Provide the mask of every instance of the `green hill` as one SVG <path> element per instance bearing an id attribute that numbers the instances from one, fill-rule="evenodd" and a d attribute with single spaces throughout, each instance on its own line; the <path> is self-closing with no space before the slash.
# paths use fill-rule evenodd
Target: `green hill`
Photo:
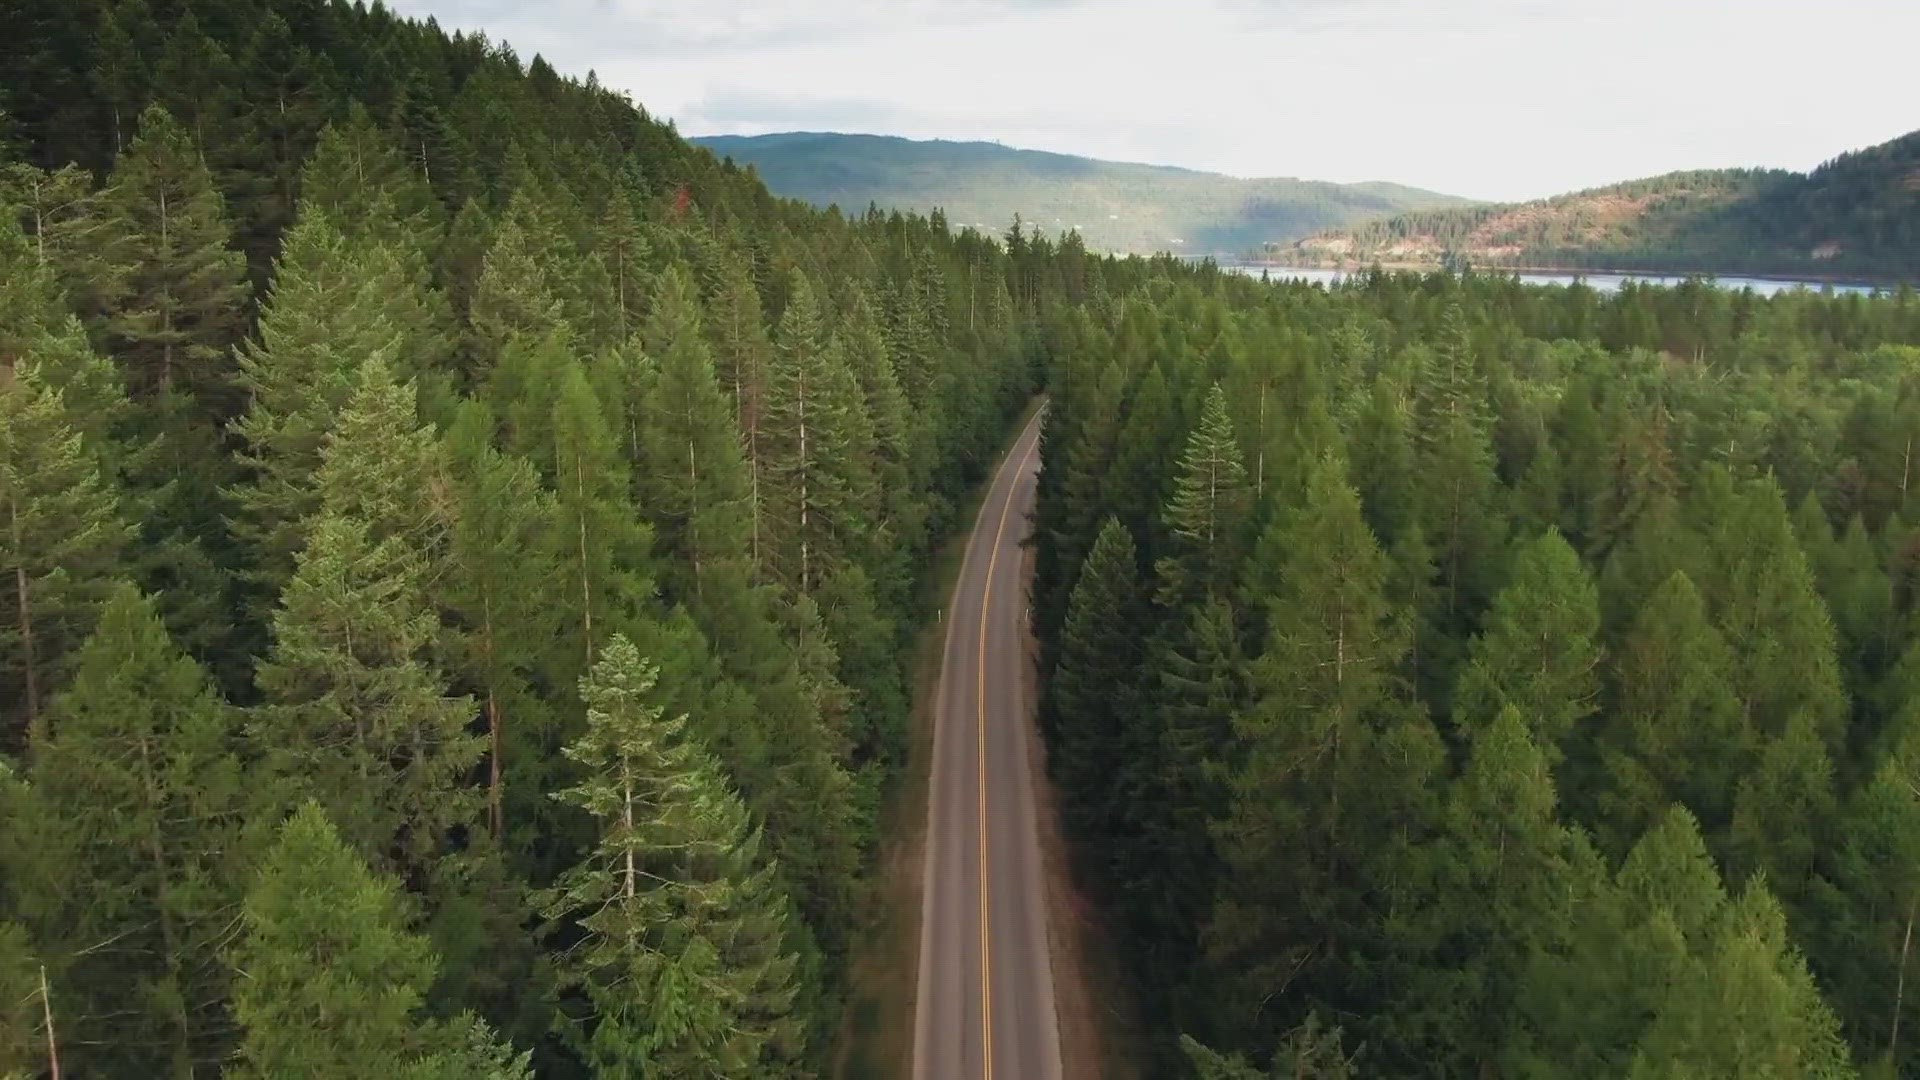
<path id="1" fill-rule="evenodd" d="M 798 132 L 756 136 L 709 136 L 691 140 L 756 171 L 775 193 L 858 212 L 868 206 L 925 212 L 940 208 L 951 222 L 999 231 L 1017 215 L 1048 232 L 1077 228 L 1090 249 L 1117 252 L 1199 254 L 1236 253 L 1403 211 L 1465 204 L 1463 199 L 1388 183 L 1341 184 L 1285 178 L 1247 179 L 1171 167 L 1112 162 L 980 142 L 922 141 L 874 135 Z"/>
<path id="2" fill-rule="evenodd" d="M 1423 210 L 1313 236 L 1276 249 L 1288 260 L 1318 265 L 1439 264 L 1461 259 L 1479 265 L 1667 271 L 1703 271 L 1901 278 L 1920 277 L 1920 131 L 1880 145 L 1844 155 L 1808 173 L 1745 169 L 1678 172 L 1530 202 Z"/>

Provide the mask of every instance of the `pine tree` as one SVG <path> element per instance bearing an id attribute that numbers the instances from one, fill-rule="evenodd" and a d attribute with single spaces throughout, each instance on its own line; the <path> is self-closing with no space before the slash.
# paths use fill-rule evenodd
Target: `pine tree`
<path id="1" fill-rule="evenodd" d="M 1711 568 L 1701 587 L 1735 657 L 1733 684 L 1751 725 L 1768 737 L 1779 737 L 1798 716 L 1809 720 L 1832 754 L 1842 749 L 1848 704 L 1836 657 L 1836 636 L 1831 617 L 1815 586 L 1812 571 L 1796 539 L 1780 488 L 1770 479 L 1750 482 L 1717 499 L 1710 489 L 1705 499 L 1696 498 L 1696 512 L 1706 513 Z M 1728 485 L 1723 477 L 1708 482 Z"/>
<path id="2" fill-rule="evenodd" d="M 1409 647 L 1406 622 L 1384 597 L 1388 563 L 1368 530 L 1339 458 L 1327 456 L 1309 470 L 1304 502 L 1277 522 L 1260 549 L 1281 560 L 1268 606 L 1267 646 L 1252 670 L 1254 705 L 1234 721 L 1239 763 L 1231 777 L 1229 810 L 1215 828 L 1225 873 L 1208 934 L 1210 969 L 1232 988 L 1233 1022 L 1250 1024 L 1266 988 L 1297 978 L 1333 1003 L 1367 950 L 1382 948 L 1375 907 L 1390 907 L 1411 884 L 1407 863 L 1422 831 L 1434 818 L 1428 787 L 1442 760 L 1437 735 L 1399 683 L 1398 668 Z"/>
<path id="3" fill-rule="evenodd" d="M 233 1007 L 243 1031 L 235 1072 L 244 1078 L 313 1077 L 317 1080 L 389 1074 L 419 1053 L 420 1027 L 411 1014 L 421 1005 L 437 966 L 425 940 L 407 929 L 406 906 L 396 882 L 374 871 L 338 836 L 319 805 L 307 802 L 286 821 L 248 888 L 243 907 L 242 934 L 231 961 L 238 972 Z"/>
<path id="4" fill-rule="evenodd" d="M 446 214 L 427 182 L 357 103 L 344 120 L 325 125 L 299 176 L 301 213 L 322 212 L 352 239 L 368 239 L 401 246 L 422 257 L 437 244 Z"/>
<path id="5" fill-rule="evenodd" d="M 313 482 L 318 498 L 316 516 L 329 513 L 351 517 L 364 523 L 373 541 L 400 538 L 431 564 L 442 554 L 447 530 L 444 493 L 446 468 L 440 441 L 432 426 L 418 418 L 414 385 L 400 380 L 383 356 L 376 354 L 360 363 L 350 394 L 326 438 Z"/>
<path id="6" fill-rule="evenodd" d="M 777 333 L 775 355 L 770 369 L 760 439 L 765 457 L 766 498 L 776 530 L 768 537 L 771 576 L 795 593 L 808 594 L 841 563 L 872 526 L 873 498 L 872 486 L 873 434 L 859 390 L 837 343 L 827 336 L 808 279 L 796 272 Z"/>
<path id="7" fill-rule="evenodd" d="M 31 367 L 39 384 L 59 391 L 74 422 L 110 474 L 132 450 L 119 444 L 129 419 L 129 406 L 118 370 L 92 350 L 81 324 L 68 308 L 67 300 L 52 266 L 45 262 L 11 214 L 0 214 L 0 280 L 8 281 L 8 289 L 0 297 L 0 370 L 13 371 Z"/>
<path id="8" fill-rule="evenodd" d="M 96 192 L 91 172 L 74 164 L 49 172 L 20 164 L 0 165 L 0 198 L 16 210 L 34 261 L 52 279 L 55 293 L 64 294 L 66 305 L 96 327 L 103 316 L 107 300 L 120 286 L 122 271 L 114 258 L 118 244 L 111 215 L 107 212 L 105 192 Z M 24 272 L 14 272 L 7 280 L 18 283 L 16 296 L 29 301 L 49 297 L 43 286 L 37 289 Z"/>
<path id="9" fill-rule="evenodd" d="M 1144 602 L 1132 536 L 1116 517 L 1107 519 L 1078 576 L 1061 630 L 1059 652 L 1049 683 L 1048 719 L 1054 749 L 1049 759 L 1068 796 L 1070 821 L 1089 838 L 1098 838 L 1117 793 L 1108 785 L 1120 763 L 1120 737 L 1135 726 L 1141 699 L 1138 676 L 1144 654 L 1136 632 Z"/>
<path id="10" fill-rule="evenodd" d="M 1914 963 L 1913 934 L 1920 910 L 1920 791 L 1915 782 L 1916 747 L 1912 735 L 1913 713 L 1909 710 L 1900 719 L 1902 738 L 1851 796 L 1828 873 L 1837 889 L 1833 908 L 1822 908 L 1823 923 L 1806 936 L 1812 955 L 1822 958 L 1821 981 L 1831 987 L 1837 1010 L 1847 1021 L 1848 1034 L 1860 1056 L 1890 1074 L 1911 1054 L 1902 1054 L 1902 1042 L 1911 1040 L 1917 1002 L 1907 988 Z"/>
<path id="11" fill-rule="evenodd" d="M 274 650 L 259 667 L 257 681 L 266 703 L 252 717 L 250 730 L 272 778 L 271 805 L 289 806 L 311 797 L 329 809 L 348 841 L 378 866 L 419 867 L 448 830 L 475 819 L 473 794 L 460 782 L 481 756 L 481 743 L 466 731 L 472 703 L 447 695 L 447 681 L 430 662 L 439 627 L 426 591 L 441 528 L 435 508 L 420 505 L 439 450 L 430 430 L 412 429 L 412 392 L 390 381 L 377 358 L 362 367 L 358 388 L 328 444 L 318 480 L 321 507 L 301 528 L 306 540 L 273 621 Z"/>
<path id="12" fill-rule="evenodd" d="M 231 493 L 238 512 L 233 531 L 254 549 L 255 576 L 269 596 L 285 581 L 300 546 L 299 524 L 313 513 L 320 499 L 314 484 L 326 438 L 353 393 L 362 364 L 377 356 L 390 370 L 419 375 L 438 365 L 437 341 L 423 299 L 390 249 L 372 242 L 355 243 L 340 233 L 328 215 L 309 208 L 285 239 L 273 289 L 262 315 L 258 341 L 241 346 L 239 380 L 248 397 L 247 410 L 231 427 L 247 446 L 239 458 L 250 474 Z"/>
<path id="13" fill-rule="evenodd" d="M 856 292 L 840 331 L 846 358 L 863 395 L 865 410 L 871 422 L 874 449 L 873 474 L 877 516 L 861 555 L 883 596 L 891 603 L 904 603 L 911 585 L 911 560 L 924 542 L 926 512 L 922 497 L 926 475 L 915 453 L 916 419 L 902 387 L 883 332 L 865 290 Z"/>
<path id="14" fill-rule="evenodd" d="M 1721 880 L 1692 816 L 1683 807 L 1671 807 L 1635 843 L 1610 881 L 1568 896 L 1581 910 L 1572 937 L 1563 947 L 1536 951 L 1519 1000 L 1506 1054 L 1518 1075 L 1620 1076 L 1626 1073 L 1652 1020 L 1668 1006 L 1669 999 L 1697 970 L 1697 957 L 1705 951 L 1728 901 Z"/>
<path id="15" fill-rule="evenodd" d="M 42 991 L 46 969 L 34 954 L 28 936 L 22 927 L 10 922 L 0 922 L 0 1076 L 25 1078 L 47 1064 L 49 1040 L 42 1017 L 51 1010 L 50 1002 L 43 1010 Z"/>
<path id="16" fill-rule="evenodd" d="M 0 509 L 6 525 L 0 533 L 0 599 L 7 614 L 0 630 L 0 681 L 8 706 L 0 712 L 0 749 L 17 750 L 44 735 L 44 712 L 53 693 L 65 685 L 73 654 L 90 632 L 111 582 L 121 574 L 120 556 L 131 535 L 117 513 L 116 496 L 69 417 L 62 395 L 39 384 L 37 370 L 28 366 L 0 378 Z"/>
<path id="17" fill-rule="evenodd" d="M 602 259 L 608 273 L 612 314 L 612 334 L 615 340 L 625 341 L 642 322 L 649 285 L 647 268 L 652 253 L 642 218 L 631 195 L 623 186 L 615 185 L 608 194 L 595 237 L 597 255 Z"/>
<path id="18" fill-rule="evenodd" d="M 1785 916 L 1762 882 L 1755 881 L 1722 913 L 1704 954 L 1673 987 L 1638 1046 L 1628 1075 L 1636 1080 L 1706 1076 L 1805 1077 L 1811 1080 L 1845 1080 L 1856 1075 L 1836 1020 L 1788 936 Z"/>
<path id="19" fill-rule="evenodd" d="M 1251 510 L 1251 493 L 1222 388 L 1216 383 L 1209 390 L 1200 420 L 1189 437 L 1163 518 L 1168 534 L 1169 555 L 1161 560 L 1159 571 L 1163 593 L 1178 596 L 1188 591 L 1226 597 L 1237 577 Z"/>
<path id="20" fill-rule="evenodd" d="M 146 4 L 141 0 L 126 0 L 103 10 L 99 34 L 100 60 L 94 73 L 95 83 L 110 115 L 112 152 L 116 156 L 125 149 L 139 110 L 151 99 L 153 82 L 150 59 L 158 48 L 160 33 Z"/>
<path id="21" fill-rule="evenodd" d="M 233 742 L 235 719 L 210 689 L 204 672 L 173 645 L 151 602 L 123 584 L 105 605 L 96 631 L 78 655 L 73 688 L 55 700 L 52 737 L 37 750 L 33 789 L 54 835 L 44 839 L 59 854 L 57 914 L 44 937 L 64 942 L 74 957 L 63 984 L 86 1005 L 69 1009 L 69 1035 L 93 1069 L 116 1072 L 151 1068 L 186 1077 L 223 1059 L 229 973 L 217 954 L 238 903 L 236 860 L 244 793 Z"/>
<path id="22" fill-rule="evenodd" d="M 645 392 L 636 422 L 641 445 L 634 461 L 638 503 L 652 522 L 668 566 L 687 568 L 676 593 L 698 607 L 704 603 L 707 581 L 717 580 L 716 588 L 739 589 L 751 578 L 750 551 L 752 486 L 726 397 L 717 383 L 689 280 L 677 269 L 669 269 L 660 280 L 647 330 L 648 350 L 659 365 Z"/>
<path id="23" fill-rule="evenodd" d="M 579 784 L 554 795 L 597 819 L 600 834 L 586 861 L 564 874 L 542 904 L 548 918 L 575 922 L 583 939 L 569 949 L 562 978 L 584 993 L 590 1014 L 576 1018 L 572 1035 L 583 1057 L 601 1074 L 648 1077 L 793 1075 L 804 1049 L 796 1014 L 795 960 L 782 943 L 789 914 L 769 866 L 758 858 L 759 837 L 739 802 L 720 778 L 717 765 L 683 735 L 685 717 L 669 719 L 652 700 L 657 671 L 624 636 L 615 635 L 580 688 L 588 707 L 588 731 L 565 752 L 585 773 Z"/>
<path id="24" fill-rule="evenodd" d="M 452 644 L 451 667 L 479 697 L 488 723 L 488 818 L 496 839 L 506 831 L 508 791 L 514 792 L 517 819 L 540 812 L 538 775 L 545 766 L 542 750 L 553 717 L 534 689 L 535 676 L 553 646 L 560 615 L 547 594 L 558 566 L 553 544 L 554 505 L 530 464 L 492 447 L 493 419 L 480 403 L 465 404 L 446 440 L 452 486 L 452 523 L 448 546 L 447 575 L 433 590 L 438 601 L 452 612 L 461 631 Z"/>
<path id="25" fill-rule="evenodd" d="M 1720 633 L 1709 623 L 1702 598 L 1684 573 L 1676 572 L 1643 607 L 1621 648 L 1615 665 L 1616 701 L 1602 738 L 1606 775 L 1595 824 L 1612 849 L 1623 851 L 1673 803 L 1685 805 L 1712 835 L 1719 835 L 1731 819 L 1731 796 L 1757 750 L 1731 688 L 1732 657 Z"/>
<path id="26" fill-rule="evenodd" d="M 112 355 L 122 364 L 137 395 L 150 400 L 176 392 L 195 401 L 198 413 L 222 419 L 236 411 L 230 387 L 230 350 L 244 330 L 247 303 L 244 256 L 228 246 L 232 237 L 222 200 L 187 130 L 156 105 L 142 114 L 139 135 L 116 167 L 101 202 L 116 277 L 99 314 Z"/>
<path id="27" fill-rule="evenodd" d="M 1470 645 L 1470 660 L 1453 704 L 1457 726 L 1472 718 L 1492 718 L 1509 704 L 1525 719 L 1534 742 L 1555 763 L 1566 755 L 1563 746 L 1576 726 L 1597 709 L 1600 617 L 1597 591 L 1576 553 L 1555 531 L 1518 548 L 1510 582 L 1495 599 L 1483 632 Z"/>
<path id="28" fill-rule="evenodd" d="M 1764 739 L 1751 772 L 1738 784 L 1727 842 L 1729 867 L 1744 874 L 1764 870 L 1770 880 L 1778 883 L 1783 898 L 1792 904 L 1804 899 L 1819 859 L 1828 844 L 1827 829 L 1835 819 L 1834 766 L 1813 716 L 1798 714 L 1789 720 L 1787 730 L 1775 738 Z"/>
<path id="29" fill-rule="evenodd" d="M 1177 643 L 1159 654 L 1156 708 L 1161 728 L 1155 754 L 1151 787 L 1143 795 L 1153 801 L 1140 808 L 1151 813 L 1153 823 L 1147 848 L 1158 851 L 1165 864 L 1162 893 L 1146 902 L 1153 922 L 1174 940 L 1169 946 L 1183 966 L 1197 950 L 1197 934 L 1205 919 L 1219 868 L 1209 822 L 1226 814 L 1227 802 L 1225 775 L 1232 742 L 1232 720 L 1248 705 L 1248 664 L 1242 653 L 1234 610 L 1225 599 L 1210 599 L 1190 614 Z"/>
<path id="30" fill-rule="evenodd" d="M 1188 1036 L 1182 1036 L 1182 1048 L 1195 1067 L 1200 1080 L 1348 1080 L 1355 1075 L 1355 1059 L 1342 1050 L 1342 1029 L 1326 1027 L 1316 1014 L 1292 1032 L 1274 1054 L 1271 1069 L 1263 1071 L 1250 1066 L 1242 1056 L 1224 1056 L 1208 1049 Z"/>
<path id="31" fill-rule="evenodd" d="M 579 364 L 564 369 L 551 412 L 553 482 L 557 493 L 557 543 L 566 582 L 565 624 L 582 660 L 577 672 L 592 662 L 604 640 L 630 625 L 654 590 L 648 554 L 653 544 L 651 530 L 637 516 L 629 498 L 630 484 L 597 395 Z"/>
<path id="32" fill-rule="evenodd" d="M 711 287 L 704 325 L 709 332 L 716 370 L 724 392 L 731 397 L 733 419 L 740 430 L 751 492 L 750 551 L 757 574 L 767 561 L 766 544 L 772 540 L 763 509 L 772 492 L 767 490 L 765 455 L 761 436 L 765 405 L 766 382 L 772 362 L 772 349 L 762 317 L 760 299 L 745 268 L 734 259 L 727 262 L 720 281 Z"/>
<path id="33" fill-rule="evenodd" d="M 1580 902 L 1602 874 L 1598 859 L 1557 820 L 1550 754 L 1534 741 L 1530 722 L 1509 702 L 1491 722 L 1475 720 L 1467 767 L 1448 793 L 1441 835 L 1430 854 L 1435 896 L 1426 906 L 1418 938 L 1426 955 L 1391 1023 L 1399 1040 L 1419 1047 L 1418 1058 L 1454 1072 L 1468 1072 L 1472 1061 L 1501 1043 L 1525 992 L 1528 967 L 1537 954 L 1564 951 L 1582 914 Z"/>
<path id="34" fill-rule="evenodd" d="M 514 205 L 494 229 L 471 300 L 470 320 L 473 330 L 475 351 L 483 371 L 492 365 L 512 339 L 521 335 L 540 336 L 557 329 L 564 320 L 564 306 L 559 284 L 551 278 L 541 254 L 543 246 L 558 243 L 558 238 L 542 232 L 523 200 L 516 198 Z"/>
<path id="35" fill-rule="evenodd" d="M 1124 521 L 1137 523 L 1141 534 L 1137 539 L 1150 563 L 1159 556 L 1161 544 L 1160 511 L 1167 505 L 1182 425 L 1166 376 L 1158 363 L 1150 363 L 1135 382 L 1115 448 L 1110 472 L 1102 479 L 1105 505 Z"/>
<path id="36" fill-rule="evenodd" d="M 471 703 L 447 696 L 446 683 L 425 661 L 438 629 L 422 597 L 421 558 L 400 539 L 371 540 L 364 522 L 325 511 L 309 526 L 310 538 L 274 620 L 275 651 L 260 665 L 258 680 L 267 704 L 256 710 L 249 730 L 274 781 L 272 804 L 288 805 L 310 797 L 332 806 L 347 840 L 377 865 L 418 866 L 431 854 L 447 830 L 475 819 L 474 799 L 461 780 L 481 756 L 481 742 L 466 732 Z"/>

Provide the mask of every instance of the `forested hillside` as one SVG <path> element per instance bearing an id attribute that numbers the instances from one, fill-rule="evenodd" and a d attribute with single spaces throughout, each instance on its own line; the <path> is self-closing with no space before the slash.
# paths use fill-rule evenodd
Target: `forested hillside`
<path id="1" fill-rule="evenodd" d="M 1282 249 L 1287 258 L 1316 265 L 1451 264 L 1656 271 L 1832 275 L 1908 281 L 1920 279 L 1920 131 L 1883 144 L 1841 156 L 1808 174 L 1771 170 L 1731 169 L 1675 173 L 1531 202 L 1419 211 L 1305 239 Z"/>
<path id="2" fill-rule="evenodd" d="M 776 197 L 613 93 L 495 43 L 336 0 L 22 0 L 0 9 L 0 87 L 8 120 L 0 190 L 0 837 L 0 1076 L 798 1077 L 814 1073 L 838 1005 L 879 800 L 908 737 L 903 665 L 927 554 L 1033 390 L 1054 309 L 1146 275 L 1040 238 L 952 233 L 936 218 L 828 215 Z"/>
<path id="3" fill-rule="evenodd" d="M 927 213 L 940 209 L 955 223 L 998 228 L 1017 216 L 1050 233 L 1074 229 L 1096 251 L 1144 254 L 1170 252 L 1189 256 L 1239 254 L 1269 243 L 1286 243 L 1323 229 L 1348 226 L 1402 212 L 1463 204 L 1462 199 L 1389 183 L 1340 184 L 1287 178 L 1245 179 L 1179 168 L 1105 161 L 981 142 L 926 141 L 862 134 L 794 132 L 757 136 L 705 136 L 694 141 L 743 166 L 751 165 L 776 193 L 858 213 L 869 206 Z"/>
<path id="4" fill-rule="evenodd" d="M 1820 1077 L 1920 1075 L 1912 936 L 1920 906 L 1920 478 L 1920 303 L 1910 290 L 1886 299 L 1627 287 L 1614 296 L 1494 278 L 1372 275 L 1334 289 L 1205 279 L 1077 317 L 1054 357 L 1041 475 L 1037 599 L 1047 681 L 1043 719 L 1069 819 L 1157 1025 L 1155 1076 L 1187 1057 L 1208 1077 Z"/>

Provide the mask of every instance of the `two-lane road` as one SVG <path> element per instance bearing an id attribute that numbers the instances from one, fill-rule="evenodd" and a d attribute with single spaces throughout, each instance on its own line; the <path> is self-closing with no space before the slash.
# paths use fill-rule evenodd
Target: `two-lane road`
<path id="1" fill-rule="evenodd" d="M 1027 597 L 1021 546 L 1034 502 L 1040 420 L 1038 415 L 1021 433 L 994 478 L 969 540 L 951 606 L 936 711 L 916 1014 L 914 1079 L 924 1080 L 1059 1080 L 1062 1071 L 1038 834 L 1038 812 L 1027 746 L 1034 704 L 1028 697 L 1026 633 Z"/>

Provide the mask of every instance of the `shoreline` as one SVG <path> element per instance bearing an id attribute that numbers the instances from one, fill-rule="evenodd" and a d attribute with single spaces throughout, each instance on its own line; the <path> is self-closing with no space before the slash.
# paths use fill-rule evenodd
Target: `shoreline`
<path id="1" fill-rule="evenodd" d="M 1920 280 L 1898 279 L 1875 279 L 1853 276 L 1806 273 L 1802 274 L 1737 270 L 1660 270 L 1551 266 L 1516 266 L 1501 264 L 1470 265 L 1471 272 L 1480 273 L 1561 275 L 1579 277 L 1609 276 L 1635 279 L 1664 278 L 1680 279 L 1697 278 L 1714 280 L 1732 278 L 1788 284 L 1810 284 L 1872 289 L 1896 292 L 1905 285 L 1920 288 Z M 1376 267 L 1388 273 L 1408 272 L 1426 273 L 1445 269 L 1441 264 L 1432 262 L 1376 262 L 1334 265 L 1216 256 L 1190 256 L 1194 259 L 1213 258 L 1220 267 L 1324 271 L 1349 274 L 1364 273 Z"/>

